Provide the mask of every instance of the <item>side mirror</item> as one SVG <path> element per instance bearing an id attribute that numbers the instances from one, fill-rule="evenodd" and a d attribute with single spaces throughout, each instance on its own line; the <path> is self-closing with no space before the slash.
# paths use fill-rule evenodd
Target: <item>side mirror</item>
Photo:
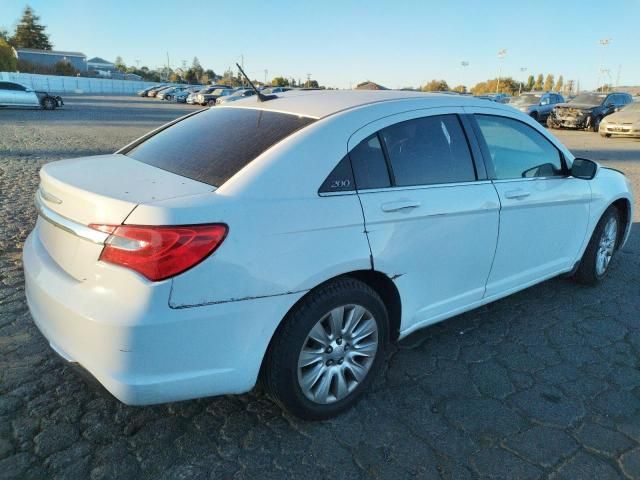
<path id="1" fill-rule="evenodd" d="M 572 176 L 576 178 L 589 180 L 594 178 L 596 174 L 598 166 L 596 162 L 587 159 L 581 158 L 575 158 L 572 165 L 570 172 Z"/>

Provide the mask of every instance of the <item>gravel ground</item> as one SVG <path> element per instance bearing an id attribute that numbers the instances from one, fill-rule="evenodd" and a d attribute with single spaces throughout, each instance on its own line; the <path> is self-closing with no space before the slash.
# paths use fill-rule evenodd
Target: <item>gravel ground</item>
<path id="1" fill-rule="evenodd" d="M 609 278 L 598 288 L 581 287 L 565 279 L 555 279 L 412 335 L 391 351 L 388 366 L 372 390 L 357 407 L 337 419 L 307 424 L 285 415 L 259 392 L 150 407 L 126 407 L 98 387 L 88 384 L 56 356 L 31 321 L 25 302 L 20 257 L 23 243 L 35 220 L 32 198 L 37 185 L 37 169 L 44 163 L 61 158 L 111 152 L 152 128 L 195 109 L 143 98 L 70 97 L 66 106 L 58 111 L 0 110 L 0 478 L 122 479 L 323 478 L 534 478 L 579 479 L 640 478 L 640 224 L 636 224 L 631 239 L 613 263 Z M 581 132 L 554 132 L 576 152 L 625 171 L 632 180 L 636 197 L 640 199 L 640 140 L 602 139 L 596 134 Z"/>

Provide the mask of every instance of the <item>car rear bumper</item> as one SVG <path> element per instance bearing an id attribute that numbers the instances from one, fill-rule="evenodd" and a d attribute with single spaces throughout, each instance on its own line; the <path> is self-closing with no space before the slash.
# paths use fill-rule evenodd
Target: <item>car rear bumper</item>
<path id="1" fill-rule="evenodd" d="M 64 272 L 51 258 L 36 234 L 32 233 L 25 243 L 23 257 L 27 302 L 34 321 L 55 351 L 69 362 L 77 363 L 89 372 L 113 395 L 125 404 L 138 405 L 169 402 L 206 396 L 247 392 L 255 385 L 264 353 L 279 322 L 301 295 L 285 295 L 235 302 L 178 309 L 170 308 L 168 304 L 169 281 L 160 283 L 160 295 L 152 294 L 133 305 L 131 301 L 113 302 L 113 294 L 105 295 L 100 286 L 77 281 Z"/>

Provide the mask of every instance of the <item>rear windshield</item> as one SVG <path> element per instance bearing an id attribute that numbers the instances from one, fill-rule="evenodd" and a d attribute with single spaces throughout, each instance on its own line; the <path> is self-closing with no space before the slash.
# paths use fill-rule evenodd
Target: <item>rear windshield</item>
<path id="1" fill-rule="evenodd" d="M 259 155 L 278 142 L 296 131 L 312 123 L 314 119 L 283 113 L 243 108 L 217 108 L 206 110 L 185 119 L 161 131 L 125 153 L 128 157 L 185 177 L 215 186 L 220 186 Z"/>

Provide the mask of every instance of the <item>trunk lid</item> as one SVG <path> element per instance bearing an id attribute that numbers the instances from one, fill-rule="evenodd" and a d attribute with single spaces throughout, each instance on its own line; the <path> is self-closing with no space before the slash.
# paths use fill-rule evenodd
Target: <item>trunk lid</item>
<path id="1" fill-rule="evenodd" d="M 40 240 L 49 254 L 60 267 L 77 280 L 84 281 L 95 275 L 99 256 L 102 250 L 101 235 L 92 235 L 93 230 L 86 227 L 92 223 L 114 225 L 122 224 L 137 205 L 173 198 L 210 192 L 216 189 L 209 185 L 168 172 L 119 154 L 114 154 L 60 161 L 45 165 L 40 172 L 40 185 L 36 197 L 40 215 L 36 230 Z"/>

